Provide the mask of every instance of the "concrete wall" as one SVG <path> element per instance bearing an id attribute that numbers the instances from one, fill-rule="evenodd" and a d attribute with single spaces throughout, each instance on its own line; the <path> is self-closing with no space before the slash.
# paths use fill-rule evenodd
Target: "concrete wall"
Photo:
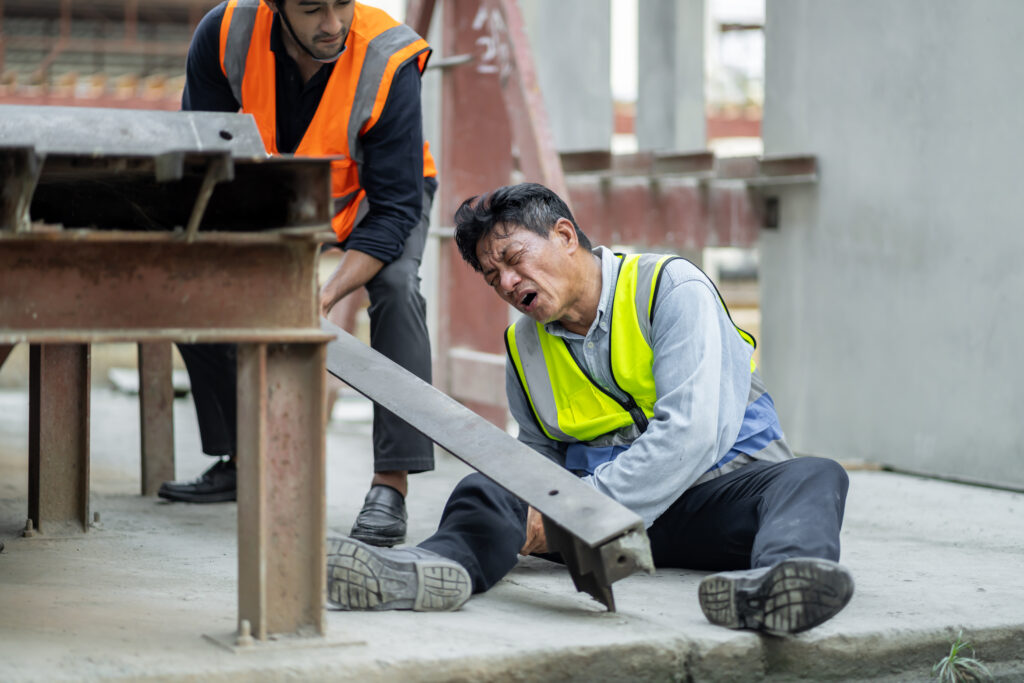
<path id="1" fill-rule="evenodd" d="M 556 146 L 561 151 L 610 149 L 613 129 L 612 93 L 609 74 L 610 62 L 611 20 L 609 0 L 519 0 L 532 50 L 539 81 Z"/>
<path id="2" fill-rule="evenodd" d="M 767 7 L 765 154 L 812 153 L 820 160 L 819 186 L 781 191 L 781 227 L 762 237 L 763 367 L 787 434 L 796 450 L 840 459 L 859 458 L 944 476 L 1024 488 L 1024 363 L 1021 359 L 1024 234 L 1019 208 L 1024 189 L 1019 159 L 1024 158 L 1021 112 L 1024 107 L 1024 59 L 1020 59 L 1024 4 L 1016 0 L 862 0 L 855 2 L 772 0 Z"/>
<path id="3" fill-rule="evenodd" d="M 641 0 L 638 4 L 639 39 L 638 44 L 638 85 L 636 130 L 639 150 L 696 151 L 706 148 L 705 120 L 704 62 L 705 0 Z"/>

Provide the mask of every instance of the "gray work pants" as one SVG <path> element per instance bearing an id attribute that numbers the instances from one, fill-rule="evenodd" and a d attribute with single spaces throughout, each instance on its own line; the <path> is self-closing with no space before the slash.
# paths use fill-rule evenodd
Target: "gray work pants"
<path id="1" fill-rule="evenodd" d="M 425 192 L 421 219 L 407 239 L 401 257 L 384 267 L 366 286 L 369 296 L 370 346 L 427 382 L 431 382 L 431 352 L 426 320 L 426 303 L 420 291 L 419 269 L 427 238 L 432 196 Z M 236 455 L 236 348 L 234 344 L 179 344 L 178 347 L 189 373 L 199 424 L 203 451 L 211 456 Z M 392 413 L 375 405 L 373 427 L 374 472 L 399 471 L 419 472 L 433 470 L 433 443 Z"/>

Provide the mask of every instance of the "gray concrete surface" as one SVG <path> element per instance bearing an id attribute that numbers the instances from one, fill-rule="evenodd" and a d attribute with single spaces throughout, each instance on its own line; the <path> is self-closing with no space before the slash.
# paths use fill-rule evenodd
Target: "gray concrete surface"
<path id="1" fill-rule="evenodd" d="M 1019 404 L 1022 377 L 1017 340 L 1024 334 L 1019 298 L 1024 289 L 1024 231 L 1020 230 L 1020 159 L 1024 151 L 1019 118 L 1024 91 L 1011 85 L 1024 80 L 1024 60 L 1018 58 L 1024 3 L 1013 0 L 924 0 L 839 2 L 773 0 L 767 4 L 766 93 L 763 132 L 766 155 L 816 154 L 821 174 L 817 186 L 780 190 L 780 229 L 761 232 L 762 348 L 767 380 L 794 448 L 805 452 L 883 462 L 904 469 L 1024 488 L 1024 427 Z"/>
<path id="2" fill-rule="evenodd" d="M 122 680 L 241 681 L 326 680 L 393 681 L 590 681 L 925 680 L 960 628 L 975 643 L 977 656 L 991 665 L 999 680 L 1024 681 L 1024 495 L 876 471 L 854 471 L 843 535 L 843 559 L 857 578 L 854 600 L 837 618 L 806 634 L 784 639 L 716 628 L 702 618 L 694 593 L 703 573 L 668 569 L 615 583 L 619 612 L 611 614 L 573 588 L 564 568 L 535 558 L 524 559 L 504 581 L 454 614 L 329 612 L 327 637 L 300 641 L 285 639 L 235 653 L 202 637 L 226 637 L 234 630 L 236 602 L 235 506 L 166 504 L 138 495 L 137 399 L 100 388 L 93 391 L 92 509 L 101 513 L 100 527 L 81 537 L 68 539 L 20 539 L 26 509 L 27 395 L 21 390 L 0 390 L 0 539 L 6 546 L 0 556 L 0 681 Z M 328 433 L 328 522 L 333 531 L 348 530 L 370 479 L 369 405 L 352 397 L 340 403 Z M 429 535 L 450 488 L 468 469 L 449 455 L 441 455 L 435 472 L 414 477 L 409 498 L 412 542 Z M 188 479 L 203 470 L 191 399 L 175 401 L 178 476 Z"/>

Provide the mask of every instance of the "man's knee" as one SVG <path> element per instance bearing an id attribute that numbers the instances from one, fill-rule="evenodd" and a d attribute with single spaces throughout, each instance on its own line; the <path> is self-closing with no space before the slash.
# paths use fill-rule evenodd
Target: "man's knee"
<path id="1" fill-rule="evenodd" d="M 840 503 L 844 504 L 849 486 L 849 478 L 844 468 L 834 460 L 811 456 L 804 456 L 788 462 L 791 473 L 801 481 L 803 486 L 818 491 L 833 491 Z"/>
<path id="2" fill-rule="evenodd" d="M 419 263 L 410 259 L 398 259 L 382 268 L 367 284 L 367 289 L 373 300 L 380 296 L 403 299 L 415 298 L 420 294 Z"/>

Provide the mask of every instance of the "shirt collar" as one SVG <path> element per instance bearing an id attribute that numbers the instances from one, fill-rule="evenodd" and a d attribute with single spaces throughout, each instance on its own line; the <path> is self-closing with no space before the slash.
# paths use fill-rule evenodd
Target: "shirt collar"
<path id="1" fill-rule="evenodd" d="M 611 305 L 619 270 L 620 261 L 614 252 L 602 246 L 597 246 L 592 253 L 601 258 L 602 287 L 596 316 L 586 336 L 590 336 L 597 328 L 607 333 L 608 325 L 605 314 Z M 561 337 L 576 338 L 581 336 L 566 330 L 558 320 L 545 324 L 545 330 L 550 334 Z"/>

